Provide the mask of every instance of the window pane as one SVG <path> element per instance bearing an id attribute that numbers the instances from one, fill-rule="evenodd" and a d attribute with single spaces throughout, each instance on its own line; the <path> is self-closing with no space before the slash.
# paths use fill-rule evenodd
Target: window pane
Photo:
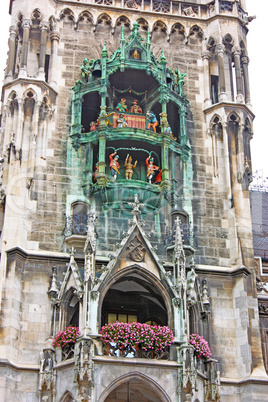
<path id="1" fill-rule="evenodd" d="M 137 315 L 128 315 L 128 322 L 130 323 L 137 322 Z"/>
<path id="2" fill-rule="evenodd" d="M 127 315 L 125 314 L 118 314 L 118 321 L 120 322 L 127 323 Z"/>
<path id="3" fill-rule="evenodd" d="M 115 323 L 117 319 L 117 314 L 112 313 L 108 313 L 108 323 Z"/>

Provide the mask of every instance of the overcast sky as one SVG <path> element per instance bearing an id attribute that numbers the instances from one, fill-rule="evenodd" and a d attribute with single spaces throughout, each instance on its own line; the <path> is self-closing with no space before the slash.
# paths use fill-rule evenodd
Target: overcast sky
<path id="1" fill-rule="evenodd" d="M 253 167 L 254 172 L 257 169 L 262 171 L 264 176 L 268 176 L 268 130 L 267 126 L 268 106 L 267 95 L 268 97 L 268 86 L 267 69 L 268 63 L 267 36 L 266 32 L 268 9 L 268 0 L 247 0 L 247 10 L 250 16 L 256 15 L 256 19 L 249 24 L 248 43 L 248 52 L 250 60 L 249 68 L 251 89 L 251 95 L 253 111 L 256 116 L 254 123 L 254 136 L 251 144 Z M 4 69 L 6 64 L 7 54 L 7 45 L 9 33 L 10 19 L 8 12 L 9 6 L 9 0 L 0 0 L 0 32 L 1 36 L 0 45 L 0 83 L 2 82 Z"/>

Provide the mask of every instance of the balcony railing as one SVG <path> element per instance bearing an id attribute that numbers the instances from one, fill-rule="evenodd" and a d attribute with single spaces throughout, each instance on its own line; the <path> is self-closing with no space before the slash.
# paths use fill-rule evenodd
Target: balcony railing
<path id="1" fill-rule="evenodd" d="M 103 355 L 106 356 L 124 357 L 131 358 L 142 358 L 162 360 L 170 360 L 170 352 L 168 347 L 164 350 L 160 351 L 152 350 L 148 350 L 146 351 L 140 348 L 128 347 L 121 349 L 115 344 L 109 343 L 108 344 L 103 342 Z"/>

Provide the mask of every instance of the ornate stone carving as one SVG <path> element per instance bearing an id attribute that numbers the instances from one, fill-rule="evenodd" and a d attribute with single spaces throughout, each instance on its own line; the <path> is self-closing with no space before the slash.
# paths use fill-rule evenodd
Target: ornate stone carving
<path id="1" fill-rule="evenodd" d="M 129 250 L 127 254 L 127 258 L 128 256 L 132 261 L 139 262 L 143 262 L 144 260 L 145 254 L 145 250 L 142 244 L 142 242 L 138 236 L 135 236 L 134 238 L 127 248 Z"/>

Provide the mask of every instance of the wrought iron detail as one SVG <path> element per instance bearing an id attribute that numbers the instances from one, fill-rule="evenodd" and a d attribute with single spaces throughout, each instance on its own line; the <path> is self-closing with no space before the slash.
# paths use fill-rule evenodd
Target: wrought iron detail
<path id="1" fill-rule="evenodd" d="M 113 0 L 95 0 L 95 3 L 98 4 L 107 5 L 111 5 L 113 4 Z"/>
<path id="2" fill-rule="evenodd" d="M 76 213 L 70 216 L 66 216 L 66 220 L 64 232 L 65 236 L 69 236 L 73 234 L 80 235 L 86 235 L 88 230 L 89 216 L 89 214 L 86 214 L 82 212 L 80 213 Z"/>

